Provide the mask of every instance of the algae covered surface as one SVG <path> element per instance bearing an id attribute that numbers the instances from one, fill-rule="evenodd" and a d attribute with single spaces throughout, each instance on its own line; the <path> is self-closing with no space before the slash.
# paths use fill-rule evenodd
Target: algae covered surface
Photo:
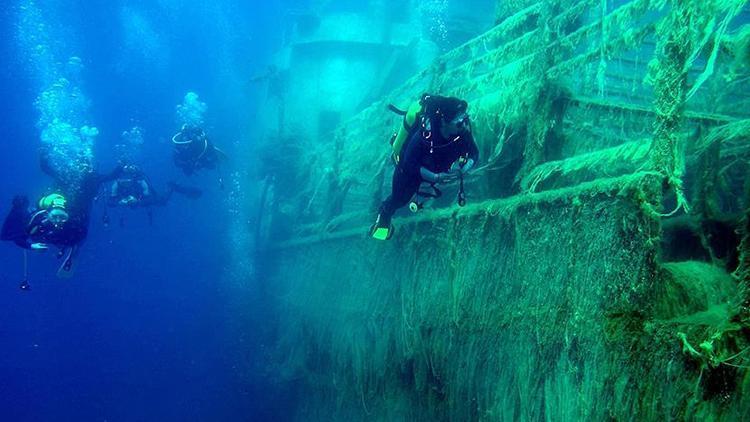
<path id="1" fill-rule="evenodd" d="M 371 75 L 375 87 L 322 110 L 304 141 L 294 130 L 297 100 L 277 95 L 267 143 L 302 153 L 280 167 L 268 159 L 256 257 L 274 319 L 269 356 L 278 383 L 294 390 L 300 398 L 293 412 L 299 420 L 739 420 L 750 419 L 749 247 L 750 151 L 750 6 L 742 0 L 526 1 L 500 1 L 480 16 L 447 16 L 448 28 L 475 21 L 476 33 L 453 35 L 461 41 L 435 53 L 407 75 L 381 68 Z M 465 182 L 469 205 L 455 205 L 455 185 L 417 214 L 397 213 L 394 238 L 382 243 L 366 236 L 380 201 L 389 193 L 392 169 L 388 138 L 401 119 L 387 110 L 390 103 L 405 108 L 425 91 L 466 99 L 481 160 Z M 351 21 L 322 19 L 318 32 L 299 33 L 279 65 L 291 74 L 288 87 L 307 87 L 292 75 L 321 63 L 351 59 L 353 45 L 393 48 L 393 69 L 399 69 L 399 57 L 424 44 L 409 39 L 398 45 L 399 22 L 391 22 L 390 42 L 325 31 L 327 24 L 344 28 Z M 323 75 L 315 83 L 323 87 L 350 76 L 346 72 Z M 350 72 L 360 74 L 369 68 L 366 54 L 358 54 Z M 309 93 L 307 108 L 319 100 Z"/>

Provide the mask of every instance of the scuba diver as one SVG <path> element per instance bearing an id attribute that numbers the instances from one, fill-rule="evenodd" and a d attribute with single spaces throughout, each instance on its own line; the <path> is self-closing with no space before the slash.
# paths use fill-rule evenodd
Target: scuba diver
<path id="1" fill-rule="evenodd" d="M 49 244 L 58 241 L 63 225 L 69 220 L 69 215 L 66 209 L 66 198 L 60 194 L 54 193 L 40 199 L 37 208 L 32 211 L 29 210 L 29 201 L 27 197 L 19 195 L 14 197 L 11 210 L 3 224 L 0 239 L 6 241 L 11 241 L 23 249 L 34 249 L 38 250 L 47 249 Z"/>
<path id="2" fill-rule="evenodd" d="M 87 228 L 80 215 L 72 219 L 67 199 L 61 193 L 52 193 L 41 198 L 38 202 L 36 208 L 30 210 L 28 197 L 18 195 L 13 199 L 12 208 L 3 224 L 0 239 L 13 242 L 24 250 L 24 278 L 21 285 L 22 289 L 26 290 L 30 288 L 27 278 L 26 250 L 35 250 L 42 251 L 54 246 L 59 248 L 58 258 L 66 257 L 58 273 L 61 277 L 72 271 L 72 260 L 80 244 L 86 236 Z"/>
<path id="3" fill-rule="evenodd" d="M 111 183 L 107 198 L 107 204 L 111 206 L 136 206 L 146 202 L 152 202 L 154 197 L 158 197 L 154 191 L 144 173 L 136 165 L 126 165 L 119 176 Z"/>
<path id="4" fill-rule="evenodd" d="M 66 198 L 60 194 L 54 193 L 40 199 L 36 210 L 30 211 L 28 198 L 24 196 L 18 196 L 14 197 L 11 211 L 3 223 L 0 239 L 6 241 L 11 241 L 20 247 L 24 249 L 23 261 L 24 265 L 23 277 L 19 287 L 23 290 L 30 290 L 30 285 L 28 281 L 28 261 L 27 250 L 47 250 L 50 244 L 65 244 L 65 236 L 64 225 L 69 221 L 69 215 L 66 209 Z M 64 253 L 60 251 L 59 258 Z"/>
<path id="5" fill-rule="evenodd" d="M 390 109 L 404 117 L 402 126 L 391 140 L 393 151 L 392 157 L 396 165 L 392 181 L 392 193 L 380 206 L 377 218 L 370 230 L 370 236 L 379 240 L 389 240 L 393 233 L 392 216 L 398 209 L 410 203 L 410 210 L 415 211 L 421 208 L 420 198 L 436 198 L 442 194 L 437 185 L 459 181 L 458 204 L 462 207 L 465 203 L 465 196 L 463 190 L 464 175 L 472 168 L 478 159 L 478 150 L 472 134 L 467 102 L 457 98 L 425 94 L 419 100 L 411 105 L 407 111 L 402 111 L 391 105 Z M 433 191 L 429 192 L 420 191 L 420 187 L 424 183 Z"/>
<path id="6" fill-rule="evenodd" d="M 202 191 L 196 188 L 180 185 L 174 182 L 169 182 L 164 194 L 159 194 L 153 187 L 150 181 L 142 170 L 138 167 L 134 165 L 126 165 L 111 184 L 107 196 L 106 204 L 110 207 L 125 207 L 136 208 L 140 207 L 165 206 L 171 198 L 173 193 L 176 192 L 192 199 L 196 199 L 202 195 Z M 105 211 L 104 220 L 105 226 L 109 221 L 109 216 Z M 152 223 L 152 215 L 149 208 L 148 214 L 149 222 Z M 121 218 L 120 226 L 124 224 Z"/>
<path id="7" fill-rule="evenodd" d="M 202 128 L 188 125 L 183 125 L 180 131 L 172 137 L 172 141 L 174 149 L 173 158 L 175 165 L 181 169 L 187 175 L 191 175 L 197 171 L 204 168 L 211 169 L 218 169 L 220 162 L 227 158 L 225 153 L 212 144 Z M 223 189 L 223 180 L 220 174 L 219 181 Z"/>
<path id="8" fill-rule="evenodd" d="M 52 193 L 40 198 L 35 209 L 29 210 L 29 200 L 24 196 L 16 196 L 13 200 L 12 207 L 3 224 L 0 239 L 13 242 L 24 250 L 45 250 L 53 246 L 59 249 L 58 258 L 64 258 L 58 273 L 59 278 L 72 276 L 74 261 L 81 245 L 87 236 L 92 206 L 102 184 L 117 178 L 122 171 L 121 167 L 116 168 L 111 174 L 103 175 L 86 168 L 76 184 L 66 183 L 64 178 L 50 164 L 43 153 L 41 163 L 42 170 L 53 177 L 57 186 Z"/>

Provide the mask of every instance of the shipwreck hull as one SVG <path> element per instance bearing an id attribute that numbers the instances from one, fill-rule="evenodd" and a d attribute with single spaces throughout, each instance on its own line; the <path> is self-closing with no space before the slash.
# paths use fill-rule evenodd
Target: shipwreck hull
<path id="1" fill-rule="evenodd" d="M 294 411 L 299 420 L 740 420 L 750 418 L 750 383 L 745 356 L 749 344 L 747 196 L 750 123 L 745 105 L 750 103 L 748 69 L 732 61 L 740 52 L 730 49 L 750 39 L 746 2 L 665 2 L 638 0 L 612 4 L 589 1 L 513 2 L 512 12 L 498 6 L 498 25 L 448 53 L 394 91 L 318 138 L 309 151 L 272 179 L 258 236 L 260 277 L 275 319 L 270 323 L 271 363 L 280 383 L 295 391 L 299 399 Z M 389 103 L 405 105 L 425 91 L 467 98 L 482 162 L 466 183 L 469 205 L 458 208 L 450 188 L 424 212 L 395 219 L 395 236 L 386 243 L 368 238 L 367 229 L 390 186 L 389 133 L 400 121 L 386 111 Z M 703 41 L 710 34 L 726 40 L 712 75 L 704 77 L 712 52 Z M 732 81 L 733 98 L 717 78 Z M 711 16 L 721 16 L 728 36 Z"/>

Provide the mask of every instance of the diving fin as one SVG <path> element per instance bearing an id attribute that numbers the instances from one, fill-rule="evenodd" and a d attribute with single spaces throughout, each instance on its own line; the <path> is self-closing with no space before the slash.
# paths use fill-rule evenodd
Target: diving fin
<path id="1" fill-rule="evenodd" d="M 381 240 L 389 240 L 392 236 L 392 226 L 387 228 L 385 227 L 375 227 L 371 235 L 374 239 Z"/>
<path id="2" fill-rule="evenodd" d="M 58 279 L 59 278 L 67 279 L 72 277 L 74 273 L 76 260 L 78 253 L 78 246 L 74 246 L 69 249 L 65 255 L 62 263 L 58 270 L 57 275 Z"/>
<path id="3" fill-rule="evenodd" d="M 25 196 L 16 196 L 13 200 L 13 205 L 10 212 L 3 222 L 2 229 L 0 233 L 0 239 L 10 241 L 15 241 L 23 243 L 27 239 L 28 235 L 26 231 L 29 222 L 30 214 L 27 209 L 29 201 Z"/>
<path id="4" fill-rule="evenodd" d="M 370 229 L 370 236 L 377 240 L 388 240 L 392 237 L 394 229 L 389 218 L 386 222 L 379 213 L 376 221 Z"/>

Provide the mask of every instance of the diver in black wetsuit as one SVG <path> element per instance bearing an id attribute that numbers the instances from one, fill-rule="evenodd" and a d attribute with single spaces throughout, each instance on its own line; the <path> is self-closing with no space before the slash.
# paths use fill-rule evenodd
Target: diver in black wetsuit
<path id="1" fill-rule="evenodd" d="M 23 196 L 15 196 L 11 210 L 3 223 L 0 239 L 13 242 L 24 249 L 42 250 L 54 246 L 60 249 L 59 258 L 68 253 L 61 269 L 61 273 L 70 273 L 72 266 L 72 261 L 78 249 L 87 236 L 92 206 L 102 184 L 115 179 L 123 171 L 120 166 L 111 173 L 104 176 L 91 170 L 80 176 L 80 183 L 73 185 L 66 183 L 61 174 L 51 167 L 45 155 L 42 155 L 41 167 L 43 171 L 54 178 L 56 187 L 54 193 L 44 196 L 34 210 L 29 210 L 29 200 Z"/>
<path id="2" fill-rule="evenodd" d="M 115 179 L 122 172 L 123 168 L 119 167 L 109 174 L 103 175 L 90 170 L 83 177 L 78 187 L 63 187 L 59 177 L 55 177 L 59 188 L 55 190 L 64 196 L 66 204 L 65 209 L 70 217 L 60 227 L 45 234 L 46 242 L 62 248 L 76 246 L 83 242 L 87 237 L 93 203 L 99 192 L 101 186 L 105 183 Z"/>
<path id="3" fill-rule="evenodd" d="M 112 207 L 149 208 L 155 206 L 166 206 L 175 192 L 191 199 L 199 198 L 202 194 L 201 190 L 193 187 L 185 186 L 172 182 L 168 183 L 164 195 L 157 192 L 144 172 L 135 165 L 126 165 L 120 174 L 111 184 L 107 196 L 107 206 Z M 148 212 L 149 222 L 154 223 L 150 208 Z M 105 226 L 109 221 L 109 217 L 105 212 L 104 218 Z M 120 225 L 125 223 L 121 218 Z"/>
<path id="4" fill-rule="evenodd" d="M 141 206 L 145 203 L 158 202 L 160 197 L 154 190 L 146 176 L 137 166 L 131 165 L 125 165 L 119 177 L 112 181 L 107 196 L 107 204 L 110 206 L 128 206 L 132 207 Z M 162 202 L 166 203 L 166 199 Z"/>
<path id="5" fill-rule="evenodd" d="M 393 231 L 391 220 L 395 211 L 409 203 L 418 193 L 421 183 L 428 183 L 438 192 L 436 185 L 463 180 L 463 175 L 471 169 L 478 159 L 478 150 L 473 137 L 466 102 L 457 98 L 450 97 L 434 96 L 425 94 L 420 101 L 421 110 L 414 117 L 413 125 L 400 152 L 395 153 L 397 164 L 393 175 L 391 195 L 381 204 L 376 221 L 369 232 L 372 237 L 381 240 L 389 239 Z M 463 205 L 460 197 L 459 204 Z"/>
<path id="6" fill-rule="evenodd" d="M 196 188 L 180 185 L 174 182 L 169 182 L 164 194 L 160 194 L 156 191 L 148 178 L 143 171 L 134 165 L 129 165 L 124 167 L 122 172 L 111 184 L 107 199 L 108 206 L 146 207 L 157 206 L 163 206 L 167 204 L 171 198 L 173 193 L 176 192 L 192 199 L 198 198 L 202 195 L 202 191 Z"/>
<path id="7" fill-rule="evenodd" d="M 215 169 L 222 159 L 226 158 L 225 154 L 210 141 L 202 128 L 184 125 L 180 131 L 172 137 L 172 141 L 174 150 L 173 155 L 174 164 L 181 169 L 187 175 L 191 175 L 202 168 Z"/>
<path id="8" fill-rule="evenodd" d="M 29 208 L 29 200 L 24 196 L 18 196 L 14 197 L 11 210 L 3 223 L 0 239 L 13 242 L 18 246 L 24 249 L 24 275 L 20 285 L 21 290 L 30 290 L 30 285 L 28 281 L 27 255 L 26 250 L 32 249 L 37 250 L 46 250 L 49 244 L 59 244 L 62 249 L 65 241 L 65 225 L 69 220 L 69 215 L 66 209 L 66 199 L 60 194 L 54 193 L 44 197 L 39 201 L 38 208 L 32 212 Z M 72 260 L 70 254 L 65 260 L 61 269 L 61 274 L 70 274 Z M 61 248 L 60 256 L 64 253 Z"/>

